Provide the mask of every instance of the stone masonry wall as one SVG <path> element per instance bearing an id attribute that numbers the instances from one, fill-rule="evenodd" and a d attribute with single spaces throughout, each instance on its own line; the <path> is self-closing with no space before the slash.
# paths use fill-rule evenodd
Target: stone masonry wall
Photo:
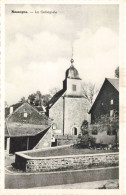
<path id="1" fill-rule="evenodd" d="M 58 129 L 63 131 L 63 99 L 61 96 L 58 101 L 50 108 L 49 113 L 49 117 L 53 119 L 53 123 L 55 123 L 57 128 Z"/>
<path id="2" fill-rule="evenodd" d="M 72 135 L 73 131 L 72 133 L 72 128 L 75 127 L 76 127 L 78 132 L 77 133 L 77 134 L 81 133 L 80 126 L 81 128 L 82 123 L 84 120 L 88 120 L 88 116 L 87 109 L 88 109 L 87 102 L 84 98 L 75 98 L 65 97 L 65 113 L 64 128 L 65 126 L 64 133 L 66 135 Z"/>
<path id="3" fill-rule="evenodd" d="M 83 155 L 77 155 L 54 157 L 32 158 L 26 160 L 26 172 L 38 172 L 49 171 L 58 170 L 62 170 L 67 168 L 78 169 L 83 168 L 81 169 L 87 168 L 93 165 L 97 166 L 100 165 L 103 167 L 106 166 L 111 166 L 118 165 L 119 159 L 119 154 L 117 153 L 107 153 L 103 154 L 99 154 Z"/>

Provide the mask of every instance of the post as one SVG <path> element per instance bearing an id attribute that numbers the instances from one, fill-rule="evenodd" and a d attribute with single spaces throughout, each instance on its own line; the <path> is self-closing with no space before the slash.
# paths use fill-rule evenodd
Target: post
<path id="1" fill-rule="evenodd" d="M 10 137 L 7 138 L 7 144 L 6 146 L 7 154 L 11 153 L 10 152 Z"/>
<path id="2" fill-rule="evenodd" d="M 29 147 L 29 137 L 27 137 L 27 151 Z"/>

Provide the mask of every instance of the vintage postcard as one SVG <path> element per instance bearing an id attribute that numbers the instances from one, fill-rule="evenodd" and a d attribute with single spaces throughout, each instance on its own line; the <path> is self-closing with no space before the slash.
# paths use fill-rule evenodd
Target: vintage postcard
<path id="1" fill-rule="evenodd" d="M 124 96 L 125 84 L 124 51 L 124 31 L 125 33 L 124 21 L 126 13 L 124 1 L 60 1 L 18 1 L 3 1 L 1 4 L 1 135 L 1 162 L 0 166 L 1 174 L 1 194 L 90 194 L 120 194 L 124 194 L 124 153 L 125 105 Z"/>

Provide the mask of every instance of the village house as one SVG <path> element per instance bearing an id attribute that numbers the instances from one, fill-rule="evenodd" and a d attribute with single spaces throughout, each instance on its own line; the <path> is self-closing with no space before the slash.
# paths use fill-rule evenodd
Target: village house
<path id="1" fill-rule="evenodd" d="M 115 114 L 118 115 L 119 115 L 119 79 L 116 79 L 106 78 L 95 100 L 89 112 L 90 115 L 91 113 L 91 122 L 92 124 L 96 122 L 99 117 L 100 120 L 101 116 L 107 115 L 111 117 Z"/>
<path id="2" fill-rule="evenodd" d="M 5 151 L 6 149 L 8 153 L 14 153 L 18 151 L 28 150 L 41 148 L 46 147 L 50 147 L 51 145 L 51 126 L 52 120 L 43 113 L 38 111 L 35 107 L 31 106 L 29 103 L 25 102 L 26 103 L 18 103 L 13 105 L 8 108 L 5 109 L 5 118 L 6 116 L 5 123 Z"/>
<path id="3" fill-rule="evenodd" d="M 97 143 L 110 144 L 117 144 L 119 141 L 119 119 L 118 121 L 119 113 L 119 79 L 106 78 L 95 100 L 89 112 L 89 113 L 91 116 L 91 123 L 89 128 L 90 130 L 91 136 L 95 137 Z"/>
<path id="4" fill-rule="evenodd" d="M 52 134 L 57 135 L 61 136 L 63 140 L 65 136 L 68 138 L 68 136 L 75 136 L 77 137 L 81 132 L 81 128 L 80 130 L 83 121 L 85 120 L 90 121 L 90 116 L 89 118 L 88 110 L 90 105 L 88 101 L 83 97 L 82 84 L 82 80 L 79 75 L 78 70 L 73 66 L 74 61 L 75 60 L 71 59 L 71 65 L 66 71 L 65 75 L 65 79 L 63 82 L 63 88 L 55 94 L 52 98 L 48 103 L 47 108 L 47 114 L 49 117 L 54 119 L 52 126 Z"/>

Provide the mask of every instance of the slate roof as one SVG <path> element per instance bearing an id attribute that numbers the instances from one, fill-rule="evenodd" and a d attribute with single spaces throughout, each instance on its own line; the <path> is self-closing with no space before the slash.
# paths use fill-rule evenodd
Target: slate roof
<path id="1" fill-rule="evenodd" d="M 5 118 L 7 118 L 10 113 L 10 107 L 13 107 L 13 112 L 24 103 L 19 102 L 21 103 L 17 103 L 10 106 L 6 108 L 5 109 Z"/>
<path id="2" fill-rule="evenodd" d="M 67 90 L 63 89 L 59 91 L 51 98 L 52 99 L 48 102 L 47 107 L 47 108 L 51 108 L 56 102 L 64 93 L 64 92 Z"/>
<path id="3" fill-rule="evenodd" d="M 32 107 L 38 112 L 45 112 L 45 107 L 43 106 L 34 106 L 30 104 L 27 102 L 22 102 L 24 103 L 20 102 L 22 103 L 17 103 L 12 105 L 9 107 L 5 108 L 5 118 L 7 118 L 10 114 L 10 107 L 13 107 L 13 114 L 14 112 L 14 111 L 22 105 L 26 103 L 30 105 Z M 46 116 L 45 117 L 46 119 Z"/>
<path id="4" fill-rule="evenodd" d="M 7 124 L 6 122 L 5 129 L 5 136 L 14 137 L 19 137 L 30 136 L 34 136 L 46 130 L 51 126 L 49 125 L 40 125 L 28 124 L 18 123 L 14 123 L 8 122 Z"/>
<path id="5" fill-rule="evenodd" d="M 11 108 L 7 107 L 5 109 L 5 118 L 9 115 L 10 111 L 10 109 Z"/>
<path id="6" fill-rule="evenodd" d="M 5 124 L 5 137 L 9 137 L 9 134 L 6 123 Z"/>
<path id="7" fill-rule="evenodd" d="M 36 109 L 40 112 L 45 112 L 45 107 L 43 106 L 35 106 Z"/>
<path id="8" fill-rule="evenodd" d="M 14 111 L 23 104 L 23 102 L 19 102 L 19 103 L 14 104 L 9 107 L 13 107 L 13 111 Z"/>
<path id="9" fill-rule="evenodd" d="M 40 114 L 40 112 L 34 107 L 30 105 L 30 104 L 26 102 L 24 103 L 19 103 L 12 105 L 13 107 L 13 112 L 11 115 L 10 113 L 6 119 L 5 124 L 5 136 L 8 137 L 13 137 L 34 136 L 44 131 L 50 127 L 49 123 L 48 125 L 39 125 L 26 123 L 20 122 L 10 122 L 9 119 L 14 112 L 16 112 L 16 110 L 17 110 L 22 106 L 24 105 L 22 104 L 28 104 L 37 112 Z M 53 120 L 44 114 L 41 114 L 41 120 L 43 120 L 43 118 L 49 120 Z"/>
<path id="10" fill-rule="evenodd" d="M 119 93 L 119 79 L 105 78 L 105 80 L 96 98 L 88 113 L 90 114 L 92 109 L 94 106 L 99 96 L 100 92 L 103 87 L 103 86 L 107 80 Z"/>

